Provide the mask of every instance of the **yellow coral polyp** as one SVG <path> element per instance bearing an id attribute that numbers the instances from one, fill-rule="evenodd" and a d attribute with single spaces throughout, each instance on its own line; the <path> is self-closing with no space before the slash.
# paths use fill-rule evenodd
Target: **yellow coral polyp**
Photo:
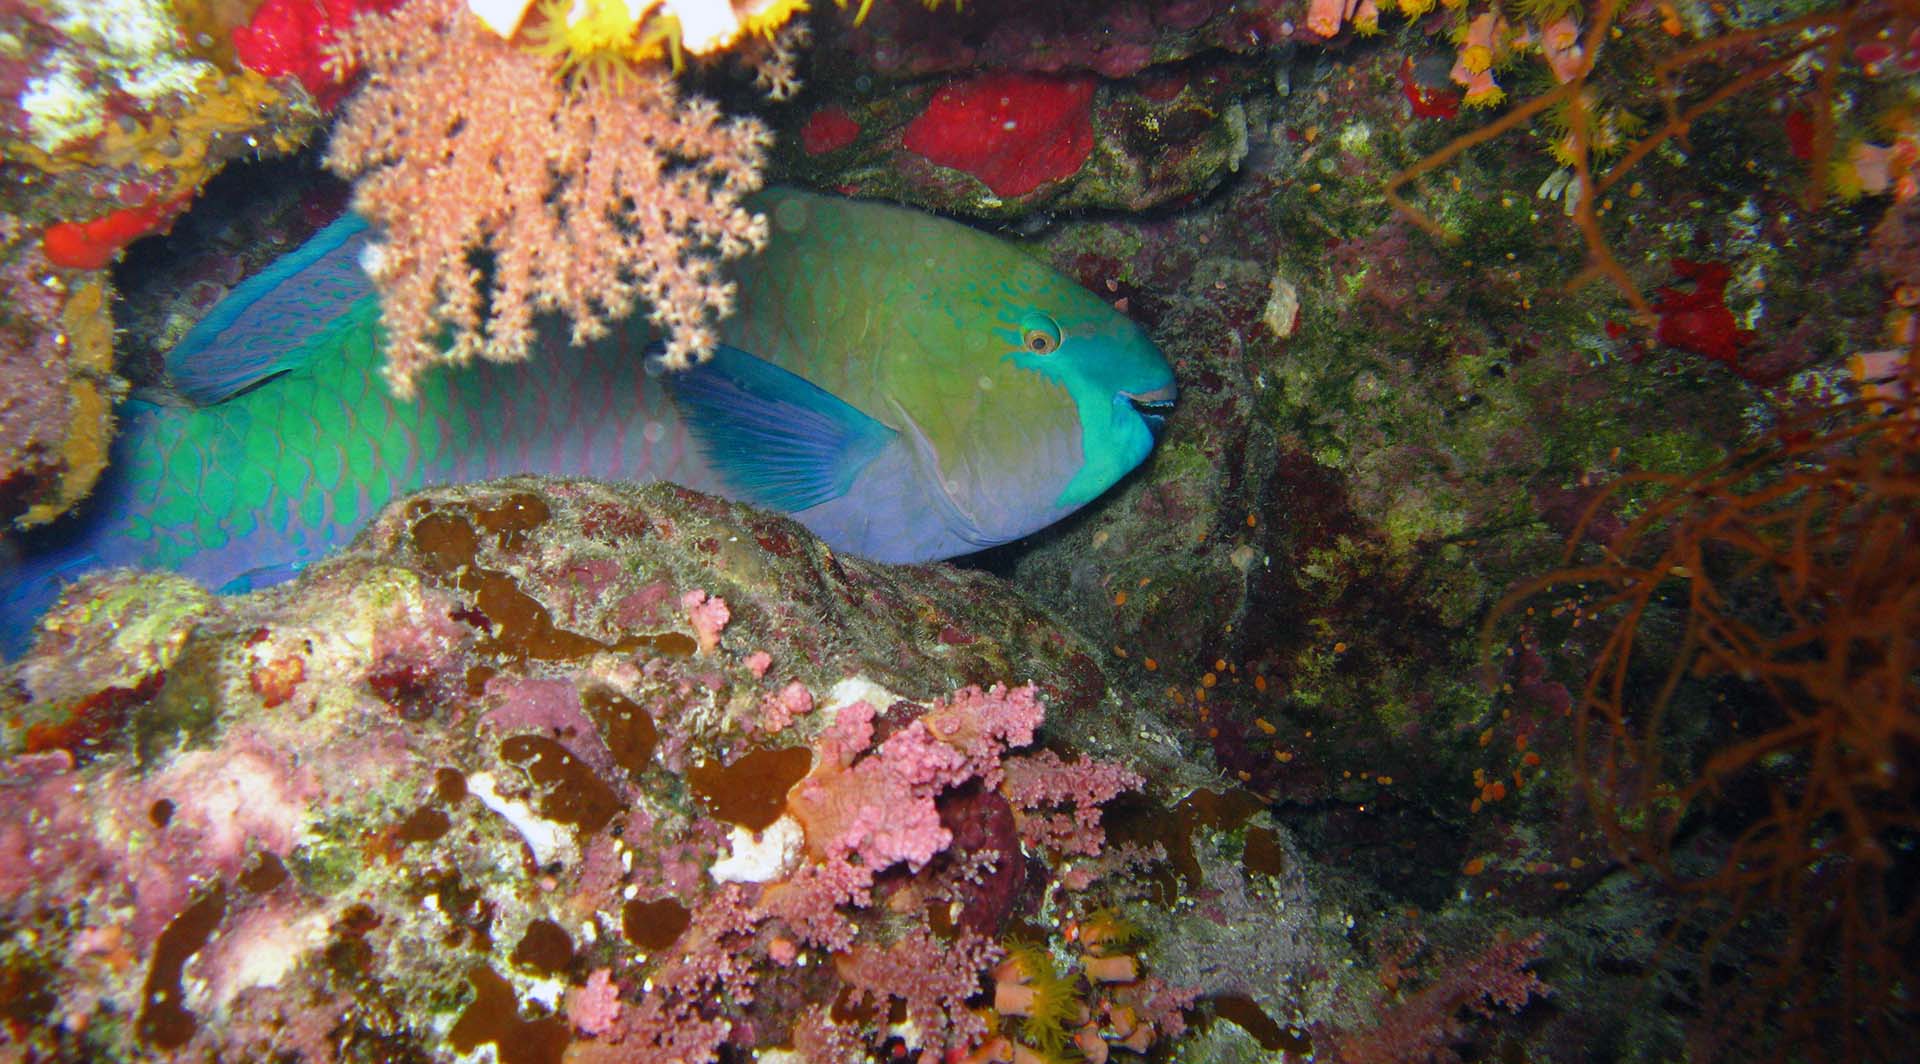
<path id="1" fill-rule="evenodd" d="M 1459 54 L 1459 60 L 1462 66 L 1467 70 L 1474 73 L 1482 73 L 1491 68 L 1493 56 L 1491 48 L 1480 45 L 1469 45 L 1461 50 Z"/>
<path id="2" fill-rule="evenodd" d="M 1138 937 L 1138 927 L 1119 910 L 1112 907 L 1102 907 L 1090 914 L 1080 923 L 1078 935 L 1080 944 L 1090 953 L 1100 955 L 1112 947 L 1127 944 Z"/>
<path id="3" fill-rule="evenodd" d="M 621 51 L 630 44 L 640 23 L 658 4 L 651 1 L 632 8 L 623 0 L 551 0 L 545 6 L 549 21 L 558 25 L 561 39 L 567 48 L 578 54 Z"/>
<path id="4" fill-rule="evenodd" d="M 1553 139 L 1549 146 L 1549 153 L 1553 159 L 1563 167 L 1571 168 L 1576 166 L 1580 157 L 1574 138 L 1570 133 Z"/>
<path id="5" fill-rule="evenodd" d="M 527 39 L 536 53 L 559 61 L 559 71 L 576 84 L 603 81 L 622 82 L 634 64 L 660 58 L 665 51 L 657 34 L 648 35 L 641 33 L 646 16 L 658 6 L 656 2 L 643 2 L 637 11 L 621 0 L 540 0 L 540 17 L 527 31 Z"/>
<path id="6" fill-rule="evenodd" d="M 1609 157 L 1619 152 L 1625 143 L 1617 127 L 1609 115 L 1602 115 L 1593 124 L 1589 134 L 1589 149 L 1596 157 Z"/>
<path id="7" fill-rule="evenodd" d="M 1011 947 L 995 974 L 994 1010 L 1002 1016 L 1022 1017 L 1020 1034 L 1023 1042 L 1045 1055 L 1056 1055 L 1063 1052 L 1069 1040 L 1068 1026 L 1083 1021 L 1084 1006 L 1074 980 L 1060 974 L 1043 948 L 1021 942 Z"/>
<path id="8" fill-rule="evenodd" d="M 528 31 L 528 39 L 536 52 L 559 60 L 561 71 L 574 81 L 608 78 L 621 81 L 631 66 L 666 59 L 678 70 L 684 54 L 703 56 L 722 51 L 749 34 L 767 38 L 808 7 L 806 0 L 601 0 L 540 0 L 541 16 Z"/>
<path id="9" fill-rule="evenodd" d="M 743 32 L 762 37 L 770 37 L 796 15 L 805 13 L 810 10 L 807 0 L 754 0 L 735 9 Z"/>
<path id="10" fill-rule="evenodd" d="M 1506 94 L 1498 84 L 1490 84 L 1472 89 L 1465 93 L 1462 103 L 1470 108 L 1490 108 L 1504 102 Z"/>
<path id="11" fill-rule="evenodd" d="M 996 967 L 994 974 L 997 982 L 1003 984 L 1023 984 L 1055 974 L 1053 964 L 1045 950 L 1028 942 L 1018 942 L 1008 945 L 1006 957 Z"/>
<path id="12" fill-rule="evenodd" d="M 1417 19 L 1432 11 L 1435 5 L 1435 0 L 1397 0 L 1398 10 L 1410 20 Z"/>

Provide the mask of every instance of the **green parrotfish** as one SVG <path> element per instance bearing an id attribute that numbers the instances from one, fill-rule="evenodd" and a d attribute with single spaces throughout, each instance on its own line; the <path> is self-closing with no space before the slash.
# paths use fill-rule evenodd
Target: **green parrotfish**
<path id="1" fill-rule="evenodd" d="M 1006 243 L 963 225 L 907 209 L 776 189 L 759 198 L 774 234 L 766 253 L 736 265 L 739 296 L 714 358 L 689 370 L 665 371 L 647 353 L 653 339 L 639 314 L 589 346 L 568 345 L 562 323 L 548 323 L 534 359 L 513 365 L 483 364 L 429 376 L 410 403 L 392 398 L 383 379 L 378 300 L 358 261 L 374 234 L 351 214 L 237 289 L 168 356 L 168 372 L 191 405 L 127 402 L 108 474 L 82 510 L 26 538 L 0 578 L 0 643 L 17 652 L 64 583 L 87 571 L 116 565 L 177 570 L 221 591 L 244 591 L 284 579 L 345 543 L 388 501 L 424 486 L 524 473 L 671 482 L 789 513 L 836 549 L 886 562 L 937 561 L 1005 543 L 1047 526 L 1096 498 L 1146 458 L 1176 393 L 1171 369 L 1141 328 L 1090 292 Z"/>

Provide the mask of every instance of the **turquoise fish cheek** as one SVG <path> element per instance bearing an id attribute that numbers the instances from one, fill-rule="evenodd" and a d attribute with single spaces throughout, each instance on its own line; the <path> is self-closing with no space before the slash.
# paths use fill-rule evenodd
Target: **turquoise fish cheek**
<path id="1" fill-rule="evenodd" d="M 1076 321 L 1061 330 L 1048 315 L 1021 315 L 1018 346 L 1005 357 L 1009 362 L 1054 381 L 1071 396 L 1079 430 L 1081 459 L 1051 502 L 1059 510 L 1068 511 L 1087 505 L 1145 460 L 1154 445 L 1153 431 L 1132 405 L 1131 396 L 1161 388 L 1172 382 L 1171 371 L 1152 344 L 1130 322 L 1117 318 L 1118 325 Z"/>
<path id="2" fill-rule="evenodd" d="M 1080 413 L 1085 461 L 1059 495 L 1056 505 L 1068 509 L 1077 508 L 1091 502 L 1145 460 L 1154 446 L 1154 437 L 1124 397 L 1115 397 L 1103 411 L 1083 408 Z M 1097 428 L 1088 422 L 1101 420 L 1105 424 Z"/>

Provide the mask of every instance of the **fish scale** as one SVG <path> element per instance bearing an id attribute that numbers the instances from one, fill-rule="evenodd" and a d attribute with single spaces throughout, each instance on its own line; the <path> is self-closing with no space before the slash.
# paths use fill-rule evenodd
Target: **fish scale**
<path id="1" fill-rule="evenodd" d="M 79 518 L 30 537 L 31 567 L 56 579 L 78 569 L 131 566 L 177 570 L 215 587 L 239 590 L 287 575 L 346 541 L 387 501 L 423 486 L 516 474 L 565 471 L 578 476 L 620 479 L 641 471 L 712 490 L 712 480 L 692 458 L 672 406 L 645 385 L 641 347 L 622 334 L 582 349 L 546 338 L 534 361 L 508 366 L 485 364 L 424 380 L 413 403 L 392 398 L 381 377 L 376 304 L 367 301 L 338 320 L 306 366 L 207 409 L 130 403 L 113 450 L 112 471 Z M 577 419 L 600 428 L 573 441 L 559 427 Z M 622 433 L 613 428 L 639 419 L 642 431 Z"/>
<path id="2" fill-rule="evenodd" d="M 570 345 L 563 322 L 543 321 L 531 360 L 511 365 L 481 363 L 426 376 L 412 402 L 395 400 L 384 383 L 378 301 L 356 262 L 373 233 L 345 219 L 236 289 L 169 357 L 169 378 L 198 405 L 126 404 L 106 477 L 79 512 L 22 538 L 19 561 L 0 569 L 0 646 L 17 653 L 63 584 L 88 570 L 118 565 L 177 570 L 215 589 L 241 591 L 282 579 L 340 546 L 392 499 L 428 485 L 533 473 L 631 481 L 662 480 L 790 512 L 836 548 L 894 562 L 940 559 L 1014 539 L 1072 512 L 1145 458 L 1161 411 L 1172 403 L 1173 379 L 1164 359 L 1134 324 L 1076 284 L 990 236 L 915 211 L 778 190 L 760 197 L 775 236 L 767 254 L 738 265 L 739 312 L 721 326 L 722 349 L 702 367 L 662 376 L 646 355 L 654 340 L 636 314 L 590 345 Z"/>

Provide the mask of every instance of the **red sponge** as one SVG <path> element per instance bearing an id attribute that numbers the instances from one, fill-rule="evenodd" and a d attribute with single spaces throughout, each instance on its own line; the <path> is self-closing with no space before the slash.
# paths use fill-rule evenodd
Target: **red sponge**
<path id="1" fill-rule="evenodd" d="M 971 173 L 999 197 L 1021 197 L 1046 183 L 1075 175 L 1091 154 L 1093 139 L 1091 107 L 1096 81 L 1089 77 L 1055 77 L 1018 73 L 989 73 L 944 85 L 904 133 L 903 146 L 937 164 Z"/>

